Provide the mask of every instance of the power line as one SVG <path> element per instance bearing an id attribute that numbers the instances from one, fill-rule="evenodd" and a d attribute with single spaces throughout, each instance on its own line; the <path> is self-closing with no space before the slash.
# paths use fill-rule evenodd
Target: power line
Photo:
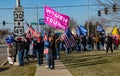
<path id="1" fill-rule="evenodd" d="M 71 8 L 74 7 L 72 8 L 77 7 L 85 7 L 90 6 L 88 7 L 93 6 L 101 6 L 99 5 L 70 5 L 66 6 L 51 6 L 49 7 L 56 8 Z M 0 10 L 13 10 L 15 8 L 0 8 Z M 36 9 L 36 7 L 29 7 L 24 7 L 24 9 Z M 45 8 L 43 7 L 37 7 L 38 8 Z"/>

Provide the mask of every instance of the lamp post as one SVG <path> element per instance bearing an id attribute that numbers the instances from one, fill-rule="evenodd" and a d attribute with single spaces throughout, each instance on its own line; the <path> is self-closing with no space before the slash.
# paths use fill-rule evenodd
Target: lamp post
<path id="1" fill-rule="evenodd" d="M 31 5 L 35 6 L 36 10 L 36 20 L 37 24 L 36 27 L 36 31 L 39 32 L 39 25 L 38 21 L 39 23 L 38 16 L 38 5 L 33 4 L 29 4 L 27 5 Z"/>
<path id="2" fill-rule="evenodd" d="M 38 6 L 36 4 L 36 18 L 37 20 L 36 31 L 39 32 L 39 28 L 38 19 Z"/>
<path id="3" fill-rule="evenodd" d="M 88 20 L 87 25 L 88 35 L 88 37 L 90 33 L 89 30 L 89 0 L 87 0 L 87 6 L 88 4 L 87 9 L 87 18 Z"/>

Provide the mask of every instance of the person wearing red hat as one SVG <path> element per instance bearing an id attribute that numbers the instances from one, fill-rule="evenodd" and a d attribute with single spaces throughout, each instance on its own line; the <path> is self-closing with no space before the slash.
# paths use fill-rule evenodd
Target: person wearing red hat
<path id="1" fill-rule="evenodd" d="M 36 53 L 37 61 L 37 63 L 38 61 L 37 66 L 40 66 L 42 63 L 43 58 L 42 60 L 43 56 L 41 48 L 42 44 L 41 43 L 41 38 L 39 37 L 35 40 L 37 41 L 34 41 L 33 45 L 34 43 L 34 49 Z"/>
<path id="2" fill-rule="evenodd" d="M 22 38 L 17 38 L 16 45 L 18 53 L 19 66 L 24 66 L 24 61 L 23 59 L 24 55 L 24 41 L 23 43 Z"/>

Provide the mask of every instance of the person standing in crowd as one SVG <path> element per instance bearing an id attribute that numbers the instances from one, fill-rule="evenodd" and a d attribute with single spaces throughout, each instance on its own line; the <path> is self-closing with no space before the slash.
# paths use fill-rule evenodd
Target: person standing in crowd
<path id="1" fill-rule="evenodd" d="M 7 51 L 7 56 L 11 58 L 12 59 L 12 63 L 14 63 L 14 56 L 16 53 L 16 52 L 13 45 L 12 44 L 8 44 Z"/>
<path id="2" fill-rule="evenodd" d="M 46 59 L 46 64 L 48 64 L 44 67 L 49 68 L 48 59 L 48 55 L 50 43 L 48 37 L 46 33 L 44 36 L 44 52 Z"/>
<path id="3" fill-rule="evenodd" d="M 38 38 L 37 39 L 34 43 L 34 49 L 36 53 L 37 58 L 37 62 L 38 62 L 37 66 L 40 66 L 41 64 L 41 55 L 42 57 L 41 52 L 41 38 L 40 37 Z"/>
<path id="4" fill-rule="evenodd" d="M 29 61 L 28 53 L 29 51 L 30 42 L 28 38 L 25 38 L 24 41 L 24 58 L 25 58 L 28 63 Z"/>
<path id="5" fill-rule="evenodd" d="M 41 57 L 40 55 L 41 63 L 42 65 L 43 63 L 43 57 L 44 45 L 44 41 L 42 37 L 41 38 L 41 49 L 40 53 Z"/>
<path id="6" fill-rule="evenodd" d="M 90 36 L 88 36 L 87 41 L 87 45 L 88 47 L 87 48 L 89 51 L 92 50 L 92 37 Z"/>
<path id="7" fill-rule="evenodd" d="M 113 54 L 113 50 L 112 45 L 113 39 L 111 35 L 110 37 L 109 33 L 106 40 L 108 40 L 106 42 L 107 46 L 106 49 L 106 53 L 108 53 L 109 47 L 110 49 Z"/>
<path id="8" fill-rule="evenodd" d="M 60 39 L 58 37 L 55 42 L 55 48 L 56 52 L 55 56 L 57 57 L 54 58 L 60 59 Z"/>
<path id="9" fill-rule="evenodd" d="M 33 39 L 31 37 L 30 41 L 29 50 L 28 54 L 30 58 L 31 57 L 34 58 L 33 54 L 34 56 L 33 51 Z"/>
<path id="10" fill-rule="evenodd" d="M 54 57 L 55 45 L 54 36 L 50 36 L 49 39 L 50 43 L 48 56 L 48 64 L 50 69 L 54 69 L 55 67 Z"/>
<path id="11" fill-rule="evenodd" d="M 32 40 L 32 44 L 33 48 L 32 53 L 33 53 L 32 58 L 35 59 L 36 57 L 36 53 L 35 49 L 36 51 L 36 46 L 35 46 L 37 42 L 37 38 L 34 37 Z"/>
<path id="12" fill-rule="evenodd" d="M 82 39 L 83 50 L 84 52 L 87 51 L 86 46 L 87 46 L 87 42 L 86 37 L 85 35 Z"/>
<path id="13" fill-rule="evenodd" d="M 19 65 L 20 66 L 24 66 L 24 59 L 23 61 L 24 53 L 24 41 L 23 43 L 22 38 L 17 38 L 16 44 L 18 52 Z"/>
<path id="14" fill-rule="evenodd" d="M 114 44 L 114 50 L 117 50 L 118 48 L 119 43 L 119 39 L 115 36 L 113 40 Z"/>
<path id="15" fill-rule="evenodd" d="M 98 37 L 95 38 L 96 42 L 95 40 L 96 44 L 97 51 L 98 50 L 100 50 L 100 38 Z"/>
<path id="16" fill-rule="evenodd" d="M 100 50 L 104 50 L 104 47 L 105 39 L 103 35 L 100 35 L 100 47 L 101 45 Z"/>
<path id="17" fill-rule="evenodd" d="M 14 62 L 16 62 L 17 54 L 18 54 L 17 45 L 16 41 L 14 39 L 13 45 L 15 52 L 14 58 Z"/>
<path id="18" fill-rule="evenodd" d="M 80 41 L 80 37 L 78 35 L 74 35 L 74 37 L 76 41 L 77 45 L 75 47 L 76 52 L 80 52 L 81 50 Z"/>

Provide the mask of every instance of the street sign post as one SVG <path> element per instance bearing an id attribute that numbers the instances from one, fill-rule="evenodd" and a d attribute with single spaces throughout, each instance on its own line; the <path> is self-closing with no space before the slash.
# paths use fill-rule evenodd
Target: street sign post
<path id="1" fill-rule="evenodd" d="M 15 39 L 17 40 L 18 37 L 23 39 L 24 37 L 24 12 L 23 7 L 19 6 L 20 7 L 15 7 L 14 10 L 14 31 Z"/>

